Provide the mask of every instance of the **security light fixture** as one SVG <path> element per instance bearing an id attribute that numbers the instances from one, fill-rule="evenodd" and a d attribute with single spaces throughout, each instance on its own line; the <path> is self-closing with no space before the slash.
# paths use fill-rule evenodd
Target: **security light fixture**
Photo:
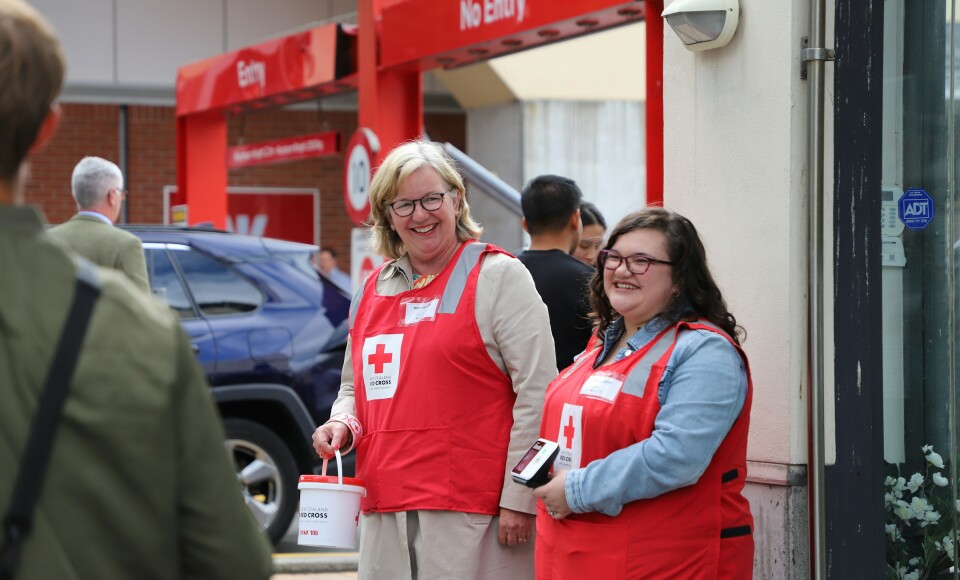
<path id="1" fill-rule="evenodd" d="M 673 30 L 680 38 L 688 50 L 699 51 L 722 47 L 729 43 L 737 28 L 739 17 L 739 0 L 674 0 L 661 14 Z"/>

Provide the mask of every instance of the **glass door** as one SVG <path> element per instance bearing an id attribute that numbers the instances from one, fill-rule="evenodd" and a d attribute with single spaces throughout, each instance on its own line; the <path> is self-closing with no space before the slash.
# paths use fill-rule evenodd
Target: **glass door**
<path id="1" fill-rule="evenodd" d="M 954 563 L 957 520 L 957 320 L 957 268 L 960 237 L 956 227 L 957 124 L 960 75 L 956 69 L 960 38 L 953 0 L 926 1 L 884 0 L 883 151 L 881 230 L 882 244 L 883 410 L 884 456 L 887 466 L 885 497 L 888 577 L 909 579 L 958 577 Z"/>

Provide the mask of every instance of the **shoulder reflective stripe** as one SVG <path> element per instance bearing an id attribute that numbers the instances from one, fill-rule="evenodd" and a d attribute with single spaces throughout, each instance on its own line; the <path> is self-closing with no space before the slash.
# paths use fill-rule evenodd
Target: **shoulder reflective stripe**
<path id="1" fill-rule="evenodd" d="M 677 333 L 677 328 L 673 327 L 661 336 L 647 352 L 643 356 L 630 372 L 622 388 L 622 392 L 636 396 L 643 396 L 648 378 L 653 366 L 667 351 L 675 341 Z"/>
<path id="2" fill-rule="evenodd" d="M 480 255 L 486 250 L 487 245 L 482 243 L 468 243 L 461 253 L 446 285 L 438 310 L 438 314 L 451 314 L 455 313 L 470 273 L 479 260 Z"/>
<path id="3" fill-rule="evenodd" d="M 358 288 L 355 292 L 352 299 L 349 312 L 349 329 L 353 328 L 356 315 L 367 281 L 365 279 L 364 283 L 360 284 Z"/>

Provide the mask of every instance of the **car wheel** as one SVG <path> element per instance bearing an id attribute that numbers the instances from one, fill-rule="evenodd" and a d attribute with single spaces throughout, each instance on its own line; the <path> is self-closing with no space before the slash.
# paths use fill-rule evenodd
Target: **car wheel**
<path id="1" fill-rule="evenodd" d="M 289 528 L 298 502 L 297 494 L 298 472 L 293 456 L 282 440 L 272 431 L 260 424 L 248 419 L 225 419 L 226 447 L 235 464 L 238 480 L 246 504 L 271 541 L 275 544 L 283 537 Z"/>

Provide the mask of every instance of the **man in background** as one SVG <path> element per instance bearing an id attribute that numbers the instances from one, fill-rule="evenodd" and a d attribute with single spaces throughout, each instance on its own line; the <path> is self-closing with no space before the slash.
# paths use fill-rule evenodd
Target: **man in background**
<path id="1" fill-rule="evenodd" d="M 316 269 L 340 287 L 348 292 L 352 292 L 352 284 L 350 275 L 342 271 L 338 267 L 338 263 L 335 251 L 329 247 L 322 247 L 313 257 L 313 264 Z"/>
<path id="2" fill-rule="evenodd" d="M 36 503 L 24 535 L 13 534 L 7 520 L 0 528 L 0 566 L 12 565 L 15 546 L 21 545 L 15 578 L 267 580 L 273 567 L 263 532 L 244 505 L 211 394 L 186 337 L 168 309 L 132 285 L 122 274 L 96 266 L 63 250 L 46 235 L 39 212 L 21 206 L 27 155 L 38 151 L 54 134 L 61 114 L 54 102 L 62 84 L 64 65 L 59 43 L 49 24 L 22 0 L 0 0 L 0 174 L 0 271 L 5 273 L 0 289 L 0 513 L 9 513 L 15 483 L 26 465 L 39 465 L 38 456 L 25 456 L 25 446 L 73 299 L 81 285 L 99 289 L 59 419 L 40 426 L 53 431 L 53 444 Z"/>
<path id="3" fill-rule="evenodd" d="M 573 180 L 555 175 L 541 175 L 530 181 L 520 193 L 524 228 L 531 237 L 530 248 L 517 257 L 530 271 L 538 291 L 548 310 L 555 346 L 558 368 L 562 370 L 571 364 L 575 356 L 584 350 L 593 328 L 588 317 L 587 286 L 595 270 L 571 256 L 579 243 L 582 229 L 580 211 L 582 192 Z"/>
<path id="4" fill-rule="evenodd" d="M 150 290 L 142 244 L 137 236 L 113 226 L 119 217 L 126 194 L 122 173 L 117 165 L 99 157 L 85 157 L 74 168 L 71 182 L 73 195 L 79 211 L 72 219 L 50 230 L 50 236 L 59 243 L 96 264 L 122 271 L 137 286 L 146 291 Z"/>

